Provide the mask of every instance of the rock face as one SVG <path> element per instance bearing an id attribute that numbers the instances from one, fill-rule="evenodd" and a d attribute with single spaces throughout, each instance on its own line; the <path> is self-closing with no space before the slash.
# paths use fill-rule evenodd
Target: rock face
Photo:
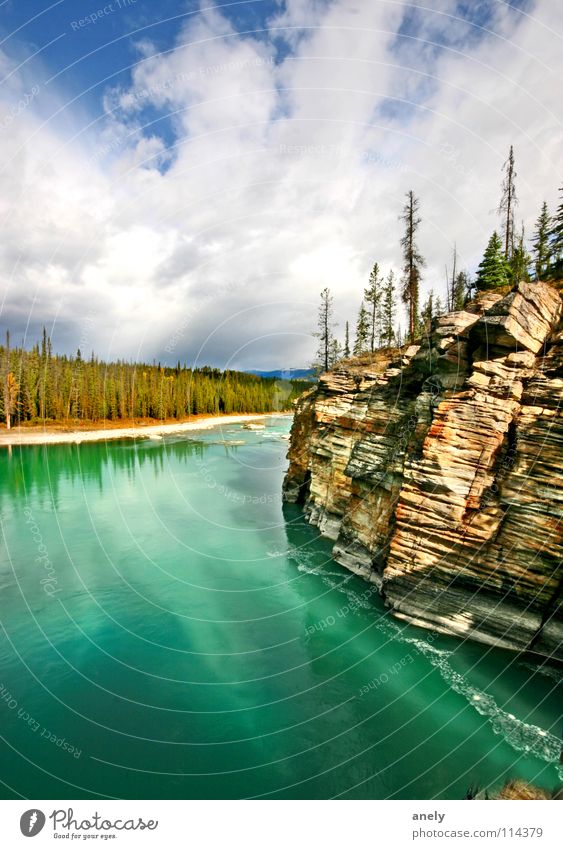
<path id="1" fill-rule="evenodd" d="M 563 497 L 559 476 L 563 445 L 563 425 L 560 408 L 563 385 L 563 333 L 558 331 L 562 305 L 558 291 L 544 283 L 521 283 L 504 298 L 490 295 L 467 310 L 438 318 L 424 343 L 348 362 L 326 375 L 297 404 L 289 451 L 290 464 L 284 484 L 285 500 L 302 503 L 310 522 L 334 542 L 333 556 L 339 563 L 377 585 L 388 606 L 399 616 L 416 624 L 501 646 L 563 658 L 562 555 L 561 517 Z"/>

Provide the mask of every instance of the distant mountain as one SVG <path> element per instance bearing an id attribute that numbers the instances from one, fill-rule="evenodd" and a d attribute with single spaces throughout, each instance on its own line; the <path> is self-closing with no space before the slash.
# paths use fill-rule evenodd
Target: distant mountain
<path id="1" fill-rule="evenodd" d="M 265 378 L 273 378 L 289 380 L 306 380 L 315 381 L 315 374 L 313 368 L 305 369 L 289 368 L 287 369 L 278 369 L 266 371 L 256 370 L 245 370 L 250 374 Z"/>

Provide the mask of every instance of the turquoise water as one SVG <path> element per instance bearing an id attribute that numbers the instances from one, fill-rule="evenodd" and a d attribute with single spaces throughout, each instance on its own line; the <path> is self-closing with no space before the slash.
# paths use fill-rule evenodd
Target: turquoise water
<path id="1" fill-rule="evenodd" d="M 462 798 L 469 784 L 493 785 L 516 774 L 550 788 L 558 784 L 562 694 L 557 673 L 528 667 L 511 654 L 418 630 L 390 618 L 369 585 L 330 561 L 330 544 L 303 522 L 299 510 L 283 508 L 280 497 L 290 419 L 270 419 L 265 431 L 251 431 L 233 425 L 161 439 L 3 449 L 0 453 L 0 747 L 2 796 L 40 798 Z"/>

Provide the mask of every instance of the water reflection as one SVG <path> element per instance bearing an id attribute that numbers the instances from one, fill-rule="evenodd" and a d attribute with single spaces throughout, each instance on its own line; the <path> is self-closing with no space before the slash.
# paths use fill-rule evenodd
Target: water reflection
<path id="1" fill-rule="evenodd" d="M 61 483 L 96 482 L 101 492 L 108 479 L 107 473 L 125 473 L 130 481 L 134 480 L 136 473 L 142 469 L 153 469 L 156 476 L 164 473 L 172 462 L 187 464 L 192 457 L 202 458 L 210 443 L 200 440 L 182 438 L 177 440 L 115 441 L 83 444 L 71 443 L 66 444 L 30 446 L 15 446 L 8 451 L 0 451 L 0 506 L 13 502 L 15 497 L 36 495 L 42 507 L 48 502 L 57 507 Z M 236 446 L 225 446 L 225 452 L 236 451 Z"/>

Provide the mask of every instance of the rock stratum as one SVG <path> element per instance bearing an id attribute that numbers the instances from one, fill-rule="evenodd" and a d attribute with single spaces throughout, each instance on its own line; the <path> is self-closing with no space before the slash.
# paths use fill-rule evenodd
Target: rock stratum
<path id="1" fill-rule="evenodd" d="M 290 462 L 284 483 L 284 500 L 303 504 L 308 520 L 334 542 L 333 557 L 343 566 L 376 585 L 393 614 L 418 625 L 507 648 L 563 659 L 561 489 L 559 475 L 563 444 L 563 425 L 560 407 L 563 384 L 563 338 L 560 294 L 548 283 L 521 283 L 505 296 L 493 293 L 482 296 L 465 310 L 439 317 L 421 343 L 341 363 L 297 401 L 288 456 Z"/>

